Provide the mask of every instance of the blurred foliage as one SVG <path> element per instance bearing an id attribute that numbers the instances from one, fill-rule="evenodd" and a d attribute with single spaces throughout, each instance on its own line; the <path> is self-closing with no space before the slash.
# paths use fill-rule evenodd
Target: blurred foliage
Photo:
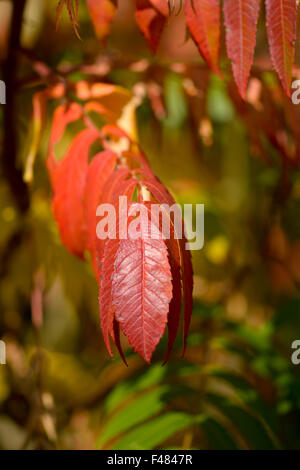
<path id="1" fill-rule="evenodd" d="M 191 103 L 191 83 L 178 72 L 179 61 L 203 66 L 191 42 L 185 43 L 180 15 L 173 19 L 157 57 L 152 57 L 130 18 L 131 3 L 123 1 L 106 50 L 96 41 L 83 1 L 80 12 L 80 33 L 83 41 L 77 40 L 65 14 L 58 33 L 55 32 L 55 1 L 27 3 L 22 44 L 51 68 L 76 67 L 84 63 L 101 63 L 103 52 L 117 62 L 102 73 L 106 80 L 140 93 L 136 111 L 138 136 L 155 172 L 170 189 L 179 203 L 205 203 L 205 244 L 203 250 L 193 253 L 195 277 L 195 302 L 190 336 L 186 356 L 182 359 L 180 339 L 168 365 L 161 366 L 167 339 L 162 340 L 149 368 L 128 347 L 125 337 L 121 339 L 130 363 L 127 369 L 118 357 L 110 361 L 103 345 L 99 323 L 96 283 L 90 266 L 70 256 L 61 244 L 51 211 L 51 191 L 44 164 L 52 107 L 34 168 L 34 179 L 30 187 L 30 209 L 24 214 L 19 214 L 8 183 L 2 175 L 0 181 L 0 277 L 0 336 L 7 344 L 7 365 L 0 365 L 0 448 L 117 449 L 150 449 L 154 448 L 191 449 L 300 449 L 300 367 L 291 363 L 291 343 L 300 337 L 300 232 L 299 227 L 300 191 L 300 170 L 287 168 L 279 150 L 262 135 L 262 146 L 272 161 L 268 165 L 254 151 L 247 125 L 238 111 L 225 81 L 195 72 L 195 82 L 201 91 L 197 106 Z M 18 165 L 24 166 L 28 145 L 32 94 L 39 89 L 39 84 L 31 84 L 31 65 L 24 56 L 20 62 L 20 86 L 15 121 L 20 142 Z M 158 101 L 151 102 L 157 94 L 145 93 L 138 69 L 117 65 L 123 54 L 131 61 L 149 60 L 153 64 L 174 65 L 162 73 L 150 70 L 147 83 L 158 85 Z M 1 24 L 9 21 L 6 2 L 1 2 Z M 266 58 L 262 30 L 258 49 L 260 61 Z M 274 83 L 274 75 L 265 73 L 262 79 L 271 88 Z M 280 122 L 282 134 L 287 133 L 288 123 L 285 117 Z M 82 79 L 82 71 L 73 70 L 72 80 Z M 1 48 L 5 50 L 7 37 L 0 35 Z M 3 128 L 3 111 L 1 107 L 0 120 Z"/>

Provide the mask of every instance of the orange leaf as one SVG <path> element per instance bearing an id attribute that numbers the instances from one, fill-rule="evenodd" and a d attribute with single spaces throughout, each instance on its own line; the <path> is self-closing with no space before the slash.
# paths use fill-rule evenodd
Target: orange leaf
<path id="1" fill-rule="evenodd" d="M 98 38 L 104 43 L 110 32 L 111 24 L 114 19 L 116 11 L 116 5 L 114 0 L 87 0 L 87 4 L 90 15 L 94 26 L 95 32 Z"/>

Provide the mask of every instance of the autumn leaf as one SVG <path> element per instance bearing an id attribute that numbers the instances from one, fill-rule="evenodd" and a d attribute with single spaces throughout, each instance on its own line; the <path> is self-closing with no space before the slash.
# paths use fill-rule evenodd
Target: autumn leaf
<path id="1" fill-rule="evenodd" d="M 141 31 L 148 43 L 152 51 L 152 52 L 156 52 L 160 42 L 162 32 L 166 24 L 167 19 L 169 11 L 168 10 L 167 3 L 161 2 L 157 0 L 136 0 L 136 10 L 135 17 L 138 25 Z"/>
<path id="2" fill-rule="evenodd" d="M 56 170 L 58 166 L 58 163 L 55 156 L 55 145 L 59 142 L 63 135 L 68 124 L 81 118 L 82 116 L 82 108 L 80 104 L 74 102 L 69 105 L 61 105 L 56 108 L 52 121 L 52 125 L 48 148 L 47 159 L 46 161 L 49 174 L 51 180 L 52 186 L 55 184 L 55 180 Z"/>
<path id="3" fill-rule="evenodd" d="M 176 233 L 174 235 L 178 242 L 180 254 L 180 264 L 182 272 L 183 295 L 184 305 L 184 345 L 183 352 L 186 350 L 186 342 L 190 324 L 192 314 L 193 302 L 193 273 L 190 250 L 186 248 L 187 241 L 184 234 L 184 221 L 181 219 L 182 227 L 182 231 L 181 235 Z M 147 187 L 160 204 L 165 204 L 172 206 L 175 202 L 173 198 L 164 186 L 157 180 L 150 180 L 147 176 L 142 180 L 143 184 Z M 176 335 L 177 329 L 173 323 L 171 331 L 172 336 L 172 333 Z M 171 342 L 173 341 L 173 337 L 171 336 Z M 170 221 L 172 224 L 172 219 Z"/>
<path id="4" fill-rule="evenodd" d="M 87 116 L 87 111 L 93 110 L 109 117 L 111 106 L 102 104 L 102 99 L 108 97 L 116 116 L 120 111 L 120 107 L 115 107 L 115 93 L 124 96 L 124 103 L 128 97 L 117 87 L 98 83 L 90 86 L 87 82 L 77 82 L 75 87 L 78 98 L 86 103 L 69 103 L 58 106 L 54 114 L 47 159 L 47 164 L 54 193 L 53 200 L 53 210 L 63 243 L 70 252 L 83 259 L 85 249 L 90 251 L 94 270 L 99 288 L 99 301 L 101 328 L 108 352 L 112 355 L 110 339 L 115 343 L 125 364 L 126 362 L 120 342 L 120 328 L 128 338 L 129 342 L 147 362 L 150 362 L 152 354 L 162 335 L 167 323 L 169 335 L 165 363 L 169 356 L 176 338 L 180 320 L 182 295 L 184 306 L 184 345 L 192 311 L 192 270 L 190 262 L 190 254 L 186 253 L 185 238 L 178 241 L 171 217 L 171 239 L 150 240 L 145 234 L 136 240 L 130 237 L 126 239 L 119 232 L 119 196 L 127 197 L 127 202 L 132 202 L 134 197 L 149 210 L 150 199 L 143 200 L 149 190 L 154 203 L 174 204 L 173 198 L 154 175 L 147 159 L 138 144 L 131 139 L 124 130 L 114 123 L 114 119 L 98 130 Z M 136 285 L 126 283 L 129 288 L 128 292 L 140 283 L 140 298 L 133 300 L 132 310 L 126 312 L 130 315 L 125 318 L 122 306 L 128 299 L 125 294 L 125 280 L 122 276 L 125 265 L 120 259 L 119 251 L 128 252 L 128 261 L 130 265 L 130 251 L 132 248 L 140 258 L 135 260 L 137 264 Z M 97 228 L 97 207 L 102 204 L 111 204 L 116 210 L 117 231 L 114 237 L 98 237 Z M 62 137 L 68 124 L 80 118 L 87 127 L 75 136 L 64 157 L 58 161 L 55 154 L 55 147 Z M 89 162 L 90 147 L 98 139 L 103 149 Z M 151 291 L 151 281 L 162 288 Z M 154 315 L 149 317 L 147 302 L 151 305 L 150 313 Z M 135 327 L 131 328 L 134 316 L 136 316 Z M 130 282 L 132 273 L 127 273 Z M 154 227 L 159 232 L 162 227 Z M 159 325 L 154 332 L 154 324 Z"/>
<path id="5" fill-rule="evenodd" d="M 266 0 L 266 14 L 268 38 L 272 61 L 286 93 L 290 98 L 291 94 L 292 68 L 294 60 L 296 35 L 296 25 L 297 7 L 296 0 Z"/>
<path id="6" fill-rule="evenodd" d="M 109 233 L 108 238 L 104 242 L 102 255 L 98 267 L 98 272 L 100 276 L 99 289 L 99 301 L 101 325 L 103 335 L 106 346 L 109 353 L 112 357 L 112 353 L 109 340 L 109 334 L 114 342 L 116 341 L 114 330 L 114 311 L 112 295 L 112 281 L 114 270 L 114 264 L 119 244 L 120 237 L 119 230 L 119 217 L 117 217 L 116 233 Z M 120 177 L 117 178 L 118 184 L 116 189 L 112 195 L 111 199 L 109 199 L 116 209 L 117 215 L 119 215 L 118 210 L 119 196 L 121 195 L 126 197 L 129 203 L 132 199 L 133 193 L 138 183 L 137 180 L 133 179 L 124 180 L 125 173 L 119 173 Z M 127 221 L 127 213 L 126 215 L 126 223 Z"/>
<path id="7" fill-rule="evenodd" d="M 107 180 L 103 188 L 101 196 L 99 201 L 99 205 L 107 203 L 112 204 L 115 199 L 116 194 L 118 189 L 122 183 L 130 176 L 130 170 L 126 167 L 119 167 L 113 172 Z M 101 239 L 97 238 L 96 247 L 96 254 L 92 253 L 92 256 L 96 255 L 98 260 L 96 268 L 96 275 L 100 277 L 101 267 L 101 263 L 100 263 L 103 253 L 103 249 L 105 241 Z"/>
<path id="8" fill-rule="evenodd" d="M 59 163 L 55 171 L 54 186 L 53 208 L 54 216 L 59 228 L 62 241 L 69 251 L 82 259 L 86 246 L 86 228 L 84 212 L 83 199 L 88 168 L 89 149 L 91 144 L 98 138 L 99 132 L 95 129 L 85 129 L 75 137 L 67 151 L 66 155 Z"/>
<path id="9" fill-rule="evenodd" d="M 185 10 L 187 26 L 202 56 L 213 71 L 219 75 L 221 74 L 218 63 L 219 59 L 220 35 L 220 0 L 185 0 Z"/>
<path id="10" fill-rule="evenodd" d="M 115 262 L 112 284 L 113 298 L 113 303 L 115 310 L 115 316 L 129 342 L 146 362 L 150 362 L 152 354 L 162 335 L 166 325 L 172 293 L 171 273 L 166 245 L 163 240 L 150 238 L 151 230 L 156 228 L 149 222 L 148 232 L 142 231 L 142 235 L 137 239 L 132 239 L 129 232 L 128 239 L 120 240 Z"/>
<path id="11" fill-rule="evenodd" d="M 66 6 L 70 19 L 71 23 L 73 27 L 74 31 L 78 38 L 80 38 L 78 30 L 79 20 L 78 21 L 79 7 L 79 0 L 59 0 L 59 2 L 57 6 L 56 25 L 56 29 L 58 29 L 58 26 L 64 5 Z"/>
<path id="12" fill-rule="evenodd" d="M 167 247 L 172 279 L 172 299 L 171 299 L 168 317 L 168 345 L 164 363 L 168 361 L 171 352 L 176 338 L 179 327 L 182 307 L 182 287 L 181 264 L 179 244 L 175 236 L 174 226 L 172 218 L 170 221 L 170 238 L 166 237 L 165 242 Z M 148 210 L 149 217 L 151 217 L 151 208 L 153 209 L 154 202 L 144 202 L 144 205 Z M 159 219 L 159 229 L 161 233 L 163 232 L 162 219 Z M 160 204 L 157 203 L 157 207 L 160 208 Z"/>
<path id="13" fill-rule="evenodd" d="M 111 28 L 111 24 L 114 19 L 116 11 L 116 0 L 87 0 L 87 4 L 90 15 L 94 26 L 95 32 L 98 37 L 104 44 L 109 34 Z"/>
<path id="14" fill-rule="evenodd" d="M 114 263 L 119 245 L 119 239 L 106 239 L 104 247 L 103 256 L 101 262 L 100 290 L 99 297 L 100 319 L 102 332 L 105 344 L 110 356 L 113 356 L 109 338 L 110 336 L 115 343 L 114 326 L 114 308 L 112 302 L 112 278 L 114 271 Z"/>
<path id="15" fill-rule="evenodd" d="M 65 92 L 65 87 L 62 83 L 58 83 L 44 90 L 36 92 L 33 97 L 32 104 L 33 108 L 32 113 L 32 134 L 30 147 L 29 152 L 26 159 L 26 164 L 24 174 L 24 181 L 31 184 L 33 177 L 33 167 L 36 156 L 39 146 L 41 138 L 42 131 L 45 124 L 46 112 L 46 106 L 48 99 L 53 98 L 59 98 L 63 96 Z"/>
<path id="16" fill-rule="evenodd" d="M 97 222 L 96 211 L 97 207 L 100 201 L 103 189 L 110 175 L 112 174 L 116 164 L 117 156 L 113 151 L 107 150 L 95 155 L 88 168 L 84 194 L 84 202 L 86 219 L 88 242 L 88 248 L 92 254 L 95 250 L 96 228 L 96 220 Z"/>
<path id="17" fill-rule="evenodd" d="M 226 42 L 228 55 L 232 63 L 233 74 L 240 93 L 243 99 L 246 99 L 247 86 L 254 54 L 254 50 L 256 42 L 256 31 L 259 12 L 260 0 L 226 0 L 224 3 L 224 15 L 226 30 Z"/>

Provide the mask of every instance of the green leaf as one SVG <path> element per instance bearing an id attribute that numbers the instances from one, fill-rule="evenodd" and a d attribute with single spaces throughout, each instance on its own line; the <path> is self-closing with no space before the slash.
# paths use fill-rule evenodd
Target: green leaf
<path id="1" fill-rule="evenodd" d="M 268 404 L 263 401 L 260 397 L 258 393 L 243 377 L 233 374 L 222 371 L 214 370 L 213 375 L 226 382 L 232 386 L 242 402 L 245 403 L 253 409 L 260 415 L 268 425 L 273 430 L 277 429 L 276 415 Z"/>
<path id="2" fill-rule="evenodd" d="M 263 422 L 236 405 L 226 398 L 213 394 L 207 394 L 206 398 L 215 406 L 221 410 L 223 414 L 231 420 L 241 434 L 246 440 L 252 450 L 265 450 L 276 449 L 277 446 L 271 438 Z"/>
<path id="3" fill-rule="evenodd" d="M 109 395 L 106 401 L 105 408 L 106 412 L 110 413 L 127 398 L 132 395 L 136 392 L 145 390 L 161 382 L 167 371 L 167 369 L 162 367 L 160 364 L 155 364 L 148 369 L 144 374 L 138 377 L 133 377 L 133 379 L 125 382 L 120 383 Z"/>
<path id="4" fill-rule="evenodd" d="M 237 445 L 231 436 L 225 428 L 218 422 L 212 418 L 208 418 L 201 424 L 201 428 L 202 428 L 208 440 L 212 446 L 216 450 L 234 450 L 238 449 Z"/>
<path id="5" fill-rule="evenodd" d="M 113 448 L 113 450 L 139 450 L 152 449 L 157 447 L 178 431 L 180 431 L 190 426 L 193 422 L 193 418 L 185 413 L 175 412 L 169 412 L 137 428 L 130 432 L 117 443 Z"/>
<path id="6" fill-rule="evenodd" d="M 114 416 L 110 420 L 99 439 L 97 443 L 97 447 L 101 447 L 108 441 L 139 424 L 158 413 L 163 409 L 165 403 L 164 396 L 170 388 L 166 386 L 167 387 L 161 387 L 144 394 L 140 397 L 133 401 Z"/>

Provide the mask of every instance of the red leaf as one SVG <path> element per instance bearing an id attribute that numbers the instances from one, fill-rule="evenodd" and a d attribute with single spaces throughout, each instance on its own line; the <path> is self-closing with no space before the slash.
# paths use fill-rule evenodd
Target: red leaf
<path id="1" fill-rule="evenodd" d="M 226 0 L 224 3 L 224 15 L 226 30 L 226 39 L 228 56 L 231 59 L 234 77 L 240 93 L 243 99 L 246 99 L 246 94 L 248 81 L 253 60 L 254 51 L 256 42 L 256 31 L 259 12 L 260 0 Z"/>
<path id="2" fill-rule="evenodd" d="M 171 256 L 169 259 L 171 271 L 173 292 L 172 301 L 171 299 L 168 320 L 168 345 L 166 355 L 164 361 L 164 365 L 168 360 L 171 352 L 176 338 L 179 327 L 181 312 L 182 291 L 181 288 L 181 276 L 180 263 L 179 265 L 175 263 L 173 258 Z M 166 242 L 167 246 L 170 245 Z"/>
<path id="3" fill-rule="evenodd" d="M 186 247 L 187 240 L 184 235 L 184 223 L 182 220 L 182 232 L 183 238 L 178 240 L 180 250 L 183 288 L 184 300 L 184 348 L 183 353 L 185 352 L 186 346 L 186 342 L 190 324 L 192 314 L 193 302 L 193 271 L 190 251 Z M 143 183 L 151 192 L 159 203 L 163 203 L 171 205 L 175 203 L 174 199 L 163 185 L 157 180 L 150 180 L 146 179 L 143 179 Z"/>
<path id="4" fill-rule="evenodd" d="M 94 157 L 88 169 L 85 188 L 84 197 L 85 212 L 86 216 L 88 241 L 88 248 L 92 254 L 95 250 L 96 232 L 96 210 L 101 198 L 102 191 L 109 177 L 112 173 L 116 165 L 117 155 L 109 149 L 105 151 L 101 152 Z"/>
<path id="5" fill-rule="evenodd" d="M 134 178 L 130 178 L 129 180 L 123 181 L 115 192 L 113 196 L 112 202 L 118 210 L 119 197 L 122 196 L 127 198 L 127 203 L 131 202 L 134 192 L 138 183 L 138 181 Z"/>
<path id="6" fill-rule="evenodd" d="M 147 4 L 145 3 L 150 3 L 153 7 L 163 15 L 166 17 L 168 17 L 169 13 L 168 0 L 167 1 L 157 0 L 147 0 L 143 2 L 140 2 L 140 4 L 142 3 Z"/>
<path id="7" fill-rule="evenodd" d="M 182 290 L 181 281 L 180 254 L 178 240 L 174 236 L 174 228 L 171 222 L 170 227 L 170 238 L 165 240 L 167 246 L 172 278 L 172 289 L 173 293 L 168 316 L 168 346 L 164 362 L 164 365 L 168 360 L 176 338 L 179 326 L 181 312 Z M 147 207 L 149 216 L 151 215 L 151 208 L 154 203 L 147 202 L 143 203 Z M 162 220 L 160 220 L 160 232 L 162 232 Z"/>
<path id="8" fill-rule="evenodd" d="M 88 170 L 89 147 L 97 138 L 99 134 L 97 130 L 93 129 L 87 129 L 80 132 L 74 139 L 67 152 L 66 156 L 59 163 L 55 171 L 53 207 L 54 216 L 59 228 L 62 241 L 69 251 L 81 258 L 82 258 L 86 245 L 86 237 L 83 198 L 86 178 Z"/>
<path id="9" fill-rule="evenodd" d="M 111 24 L 114 19 L 116 11 L 116 5 L 114 0 L 87 0 L 87 4 L 97 37 L 104 42 L 108 36 L 111 28 Z"/>
<path id="10" fill-rule="evenodd" d="M 181 256 L 182 256 L 182 270 L 183 272 L 182 277 L 183 281 L 184 303 L 184 339 L 183 356 L 186 349 L 188 332 L 189 332 L 193 306 L 193 270 L 191 257 L 191 253 L 186 247 L 187 240 L 184 238 L 179 240 Z"/>
<path id="11" fill-rule="evenodd" d="M 170 227 L 170 238 L 165 240 L 167 246 L 172 280 L 172 299 L 171 299 L 168 317 L 168 345 L 164 361 L 164 365 L 168 360 L 176 338 L 179 327 L 182 305 L 182 283 L 181 268 L 180 251 L 178 241 L 175 237 L 174 231 L 174 227 L 171 222 Z M 160 229 L 162 232 L 162 227 L 160 224 Z"/>
<path id="12" fill-rule="evenodd" d="M 267 26 L 268 38 L 273 64 L 276 71 L 281 81 L 286 94 L 290 97 L 291 95 L 292 68 L 294 60 L 296 35 L 296 25 L 297 9 L 296 0 L 266 0 L 266 8 Z"/>
<path id="13" fill-rule="evenodd" d="M 101 325 L 104 339 L 108 352 L 112 356 L 109 339 L 109 334 L 115 342 L 113 327 L 114 311 L 112 301 L 112 278 L 114 271 L 114 264 L 119 242 L 119 226 L 117 222 L 116 233 L 116 239 L 112 239 L 108 238 L 104 243 L 103 252 L 100 265 L 101 266 L 99 292 L 99 301 Z M 119 194 L 126 197 L 128 201 L 131 201 L 135 189 L 138 182 L 134 179 L 124 181 L 119 185 L 117 190 L 116 190 L 112 199 L 115 206 L 117 206 Z"/>
<path id="14" fill-rule="evenodd" d="M 198 47 L 201 54 L 212 70 L 219 75 L 221 75 L 218 63 L 219 59 L 220 37 L 220 0 L 186 0 L 185 5 L 185 10 L 187 25 L 193 39 Z"/>
<path id="15" fill-rule="evenodd" d="M 168 15 L 168 11 L 167 2 L 165 2 L 165 7 L 162 6 L 163 2 L 160 1 L 159 8 L 158 7 L 158 0 L 136 0 L 136 7 L 137 9 L 135 15 L 136 20 L 139 27 L 150 47 L 153 52 L 156 52 L 160 41 L 161 35 L 165 26 L 167 19 Z"/>
<path id="16" fill-rule="evenodd" d="M 171 274 L 166 246 L 163 240 L 151 239 L 150 234 L 153 227 L 149 222 L 148 239 L 146 234 L 136 240 L 131 239 L 129 234 L 128 239 L 120 240 L 114 268 L 115 270 L 112 283 L 113 293 L 113 300 L 116 318 L 129 342 L 145 361 L 150 362 L 152 354 L 164 331 L 166 324 L 172 292 Z"/>
<path id="17" fill-rule="evenodd" d="M 114 333 L 115 343 L 117 347 L 121 357 L 126 366 L 128 366 L 128 364 L 125 358 L 120 341 L 120 327 L 118 322 L 114 319 L 113 329 Z"/>
<path id="18" fill-rule="evenodd" d="M 82 114 L 82 107 L 77 103 L 74 102 L 69 105 L 61 105 L 57 107 L 55 111 L 53 116 L 51 132 L 47 157 L 47 166 L 52 185 L 53 187 L 55 180 L 55 175 L 58 164 L 55 157 L 55 145 L 59 142 L 62 137 L 64 132 L 67 125 L 72 122 L 81 118 Z"/>
<path id="19" fill-rule="evenodd" d="M 125 167 L 121 167 L 114 171 L 108 179 L 103 189 L 99 204 L 104 203 L 113 203 L 115 193 L 118 188 L 122 182 L 126 180 L 126 179 L 130 174 L 130 170 Z M 103 253 L 104 241 L 97 238 L 96 247 L 96 254 L 98 262 L 96 273 L 98 273 L 97 276 L 100 275 L 101 269 L 100 261 L 102 257 Z"/>
<path id="20" fill-rule="evenodd" d="M 103 256 L 101 262 L 101 267 L 99 303 L 101 327 L 104 340 L 107 349 L 110 355 L 113 356 L 110 345 L 109 334 L 114 342 L 115 340 L 113 328 L 114 312 L 112 301 L 112 278 L 114 270 L 114 264 L 119 244 L 119 239 L 107 239 L 105 242 Z"/>

